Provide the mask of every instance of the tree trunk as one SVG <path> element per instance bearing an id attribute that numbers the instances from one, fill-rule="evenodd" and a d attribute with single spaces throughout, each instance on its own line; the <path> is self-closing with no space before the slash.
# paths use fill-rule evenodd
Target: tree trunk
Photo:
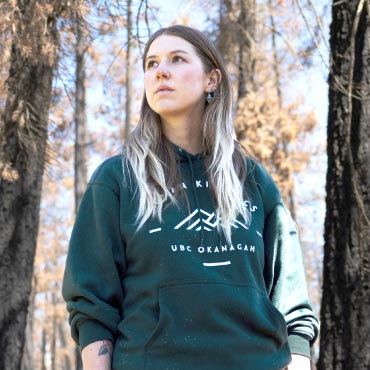
<path id="1" fill-rule="evenodd" d="M 77 212 L 79 205 L 86 188 L 87 180 L 87 140 L 86 117 L 86 75 L 85 66 L 86 32 L 82 23 L 84 20 L 78 19 L 76 23 L 76 70 L 75 93 L 75 109 L 74 113 L 75 127 L 75 160 L 74 164 L 75 168 L 75 211 Z"/>
<path id="2" fill-rule="evenodd" d="M 58 325 L 58 329 L 61 347 L 64 348 L 68 347 L 67 346 L 67 343 L 65 334 L 64 329 L 64 323 L 59 322 Z M 70 370 L 72 369 L 70 356 L 68 353 L 64 353 L 63 358 L 64 359 L 63 364 L 63 369 L 66 370 Z"/>
<path id="3" fill-rule="evenodd" d="M 46 364 L 46 331 L 45 326 L 42 331 L 42 335 L 41 350 L 41 370 L 45 370 L 47 369 Z"/>
<path id="4" fill-rule="evenodd" d="M 329 79 L 330 86 L 329 99 L 328 136 L 327 209 L 325 224 L 324 271 L 323 297 L 321 311 L 322 329 L 318 370 L 359 370 L 370 369 L 370 323 L 369 319 L 370 305 L 370 144 L 370 20 L 369 15 L 370 3 L 361 0 L 336 1 L 332 4 L 331 45 L 332 64 Z"/>
<path id="5" fill-rule="evenodd" d="M 223 56 L 230 69 L 236 69 L 235 75 L 237 83 L 237 102 L 245 97 L 249 91 L 254 90 L 254 80 L 255 58 L 254 48 L 256 28 L 256 0 L 220 0 L 220 14 L 218 27 L 219 31 L 217 43 L 218 48 Z"/>
<path id="6" fill-rule="evenodd" d="M 220 0 L 219 11 L 218 32 L 217 43 L 217 47 L 224 59 L 227 64 L 235 64 L 236 60 L 234 59 L 234 55 L 236 55 L 237 51 L 235 39 L 235 25 L 234 16 L 235 8 L 232 0 Z"/>
<path id="7" fill-rule="evenodd" d="M 75 170 L 75 213 L 77 214 L 78 209 L 87 185 L 87 133 L 86 110 L 86 68 L 85 64 L 86 44 L 86 29 L 84 26 L 84 19 L 81 17 L 76 20 L 76 70 L 75 93 L 75 109 L 74 113 L 75 123 L 75 160 L 74 164 Z M 82 370 L 82 363 L 80 349 L 77 345 L 75 348 L 75 358 L 76 370 Z"/>
<path id="8" fill-rule="evenodd" d="M 33 24 L 33 15 L 36 7 L 33 1 L 18 1 L 16 5 L 20 21 L 13 24 L 14 38 L 11 49 L 10 68 L 7 83 L 7 97 L 3 113 L 0 118 L 0 273 L 0 301 L 4 303 L 0 307 L 0 369 L 20 369 L 25 336 L 26 321 L 33 271 L 33 266 L 39 222 L 39 212 L 43 172 L 44 168 L 47 137 L 48 117 L 52 87 L 53 71 L 57 46 L 57 12 L 44 17 L 42 32 Z M 22 35 L 32 34 L 31 45 L 28 52 L 20 45 Z"/>
<path id="9" fill-rule="evenodd" d="M 50 334 L 51 339 L 50 348 L 51 366 L 51 370 L 57 370 L 56 365 L 57 361 L 56 357 L 57 335 L 57 320 L 56 307 L 57 303 L 56 294 L 53 290 L 51 293 L 51 302 L 53 314 L 52 315 L 51 336 Z M 53 289 L 55 289 L 54 286 Z"/>
<path id="10" fill-rule="evenodd" d="M 273 11 L 273 7 L 272 0 L 269 0 L 268 4 L 269 6 L 269 15 L 271 27 L 271 37 L 273 57 L 273 67 L 275 83 L 276 94 L 278 101 L 278 106 L 281 111 L 283 108 L 283 97 L 281 87 L 281 77 L 279 65 L 278 50 L 276 39 L 276 28 L 274 16 Z M 295 205 L 293 188 L 291 187 L 288 192 L 287 197 L 288 207 L 290 211 L 292 218 L 296 219 Z M 288 146 L 289 142 L 284 135 L 281 135 L 281 143 L 285 157 L 288 158 L 289 154 Z M 292 173 L 289 173 L 289 177 L 292 178 L 293 177 Z"/>
<path id="11" fill-rule="evenodd" d="M 23 350 L 21 370 L 35 370 L 34 355 L 33 332 L 34 328 L 34 316 L 35 304 L 36 292 L 35 283 L 31 293 L 29 306 L 28 309 L 28 314 L 26 327 L 25 342 Z"/>
<path id="12" fill-rule="evenodd" d="M 256 11 L 256 7 L 255 0 L 240 0 L 240 11 L 237 30 L 239 35 L 238 39 L 239 47 L 239 62 L 238 66 L 239 70 L 238 83 L 238 100 L 243 99 L 249 91 L 254 90 L 254 82 L 255 56 L 254 49 L 255 45 Z"/>

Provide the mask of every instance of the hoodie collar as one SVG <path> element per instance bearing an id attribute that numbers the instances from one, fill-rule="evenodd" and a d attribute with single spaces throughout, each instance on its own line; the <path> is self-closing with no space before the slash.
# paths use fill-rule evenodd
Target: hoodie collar
<path id="1" fill-rule="evenodd" d="M 186 161 L 186 162 L 190 161 L 194 161 L 205 158 L 203 153 L 193 154 L 190 153 L 184 149 L 179 146 L 175 144 L 171 143 L 180 161 L 182 162 Z"/>

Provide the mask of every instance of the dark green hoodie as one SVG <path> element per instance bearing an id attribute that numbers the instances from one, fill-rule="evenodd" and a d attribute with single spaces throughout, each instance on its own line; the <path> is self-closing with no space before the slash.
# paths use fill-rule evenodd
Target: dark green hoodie
<path id="1" fill-rule="evenodd" d="M 133 176 L 123 176 L 121 156 L 112 157 L 103 163 L 92 176 L 81 204 L 72 234 L 64 278 L 63 293 L 70 316 L 72 335 L 81 348 L 97 340 L 110 339 L 115 343 L 112 370 L 280 370 L 290 362 L 290 352 L 309 356 L 309 343 L 317 338 L 318 326 L 308 299 L 300 248 L 296 229 L 282 202 L 280 194 L 271 178 L 262 166 L 248 159 L 248 178 L 245 184 L 248 198 L 245 204 L 251 217 L 249 225 L 239 218 L 232 225 L 232 242 L 228 243 L 223 236 L 218 233 L 213 201 L 202 156 L 190 154 L 176 146 L 181 168 L 181 181 L 188 200 L 179 199 L 179 207 L 171 205 L 164 208 L 162 221 L 152 217 L 137 233 L 135 222 L 138 201 Z"/>

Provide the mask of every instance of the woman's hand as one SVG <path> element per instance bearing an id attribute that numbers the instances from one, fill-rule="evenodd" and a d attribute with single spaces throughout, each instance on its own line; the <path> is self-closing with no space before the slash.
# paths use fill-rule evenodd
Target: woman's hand
<path id="1" fill-rule="evenodd" d="M 308 357 L 301 355 L 296 354 L 292 354 L 292 359 L 291 363 L 283 370 L 311 370 L 311 365 L 310 360 Z"/>
<path id="2" fill-rule="evenodd" d="M 83 369 L 86 370 L 111 370 L 111 361 L 113 350 L 113 346 L 110 340 L 100 340 L 102 341 L 97 341 L 90 344 L 83 348 L 81 355 L 82 355 Z"/>

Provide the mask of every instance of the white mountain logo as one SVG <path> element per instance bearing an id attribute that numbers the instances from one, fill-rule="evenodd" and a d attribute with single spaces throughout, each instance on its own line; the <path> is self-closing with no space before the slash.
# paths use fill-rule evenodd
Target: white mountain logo
<path id="1" fill-rule="evenodd" d="M 196 209 L 188 216 L 180 222 L 173 228 L 177 230 L 183 227 L 187 230 L 191 230 L 195 229 L 195 231 L 201 231 L 202 224 L 205 231 L 211 231 L 217 228 L 217 218 L 214 212 L 210 213 L 205 211 L 201 209 Z M 244 229 L 248 229 L 248 226 L 239 221 L 236 220 L 230 225 L 235 228 L 243 227 Z"/>
<path id="2" fill-rule="evenodd" d="M 192 213 L 178 223 L 174 228 L 176 230 L 183 228 L 187 230 L 191 230 L 200 231 L 202 228 L 207 231 L 211 231 L 217 228 L 217 218 L 214 212 L 210 213 L 202 209 L 195 209 Z M 235 219 L 230 225 L 234 228 L 243 228 L 247 230 L 249 229 L 249 225 L 243 223 Z M 251 213 L 256 211 L 257 206 L 252 206 L 249 201 L 244 201 L 245 205 L 249 211 L 251 220 Z M 149 230 L 149 234 L 160 232 L 163 228 L 159 227 L 154 229 Z"/>

